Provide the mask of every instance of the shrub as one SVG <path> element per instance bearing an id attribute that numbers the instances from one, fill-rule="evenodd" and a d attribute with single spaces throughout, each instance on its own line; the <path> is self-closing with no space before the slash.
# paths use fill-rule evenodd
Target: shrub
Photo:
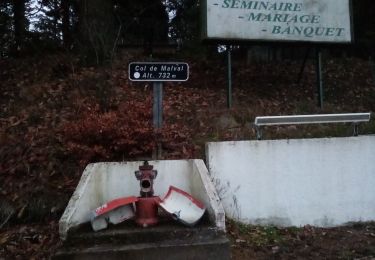
<path id="1" fill-rule="evenodd" d="M 82 165 L 92 161 L 105 160 L 113 160 L 127 158 L 133 158 L 150 155 L 155 145 L 155 135 L 151 122 L 151 101 L 148 99 L 143 102 L 135 101 L 128 101 L 121 104 L 117 110 L 104 113 L 101 113 L 97 105 L 86 110 L 78 120 L 64 124 L 62 128 L 63 144 L 67 153 L 76 157 Z"/>
<path id="2" fill-rule="evenodd" d="M 117 109 L 104 113 L 100 112 L 99 105 L 92 106 L 82 113 L 78 120 L 70 122 L 64 124 L 61 131 L 63 135 L 61 139 L 65 152 L 69 157 L 73 156 L 83 166 L 90 162 L 99 161 L 150 158 L 159 141 L 163 150 L 163 157 L 172 159 L 183 158 L 191 158 L 194 153 L 194 147 L 191 140 L 192 134 L 188 127 L 177 123 L 169 124 L 165 124 L 161 130 L 155 131 L 152 125 L 151 100 L 152 99 L 148 98 L 144 101 L 129 101 L 121 103 Z"/>

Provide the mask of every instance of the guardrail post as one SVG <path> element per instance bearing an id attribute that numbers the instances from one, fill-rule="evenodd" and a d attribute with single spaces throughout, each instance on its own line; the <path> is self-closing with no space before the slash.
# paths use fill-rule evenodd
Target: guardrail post
<path id="1" fill-rule="evenodd" d="M 359 124 L 358 123 L 354 123 L 353 126 L 353 136 L 358 136 L 359 134 Z"/>
<path id="2" fill-rule="evenodd" d="M 262 130 L 260 126 L 255 126 L 257 140 L 261 140 L 262 138 Z"/>

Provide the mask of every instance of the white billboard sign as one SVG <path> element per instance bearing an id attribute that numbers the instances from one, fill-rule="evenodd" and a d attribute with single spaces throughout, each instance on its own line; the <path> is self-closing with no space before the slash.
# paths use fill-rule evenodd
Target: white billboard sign
<path id="1" fill-rule="evenodd" d="M 310 42 L 333 43 L 348 43 L 352 42 L 351 0 L 256 0 L 255 0 L 204 0 L 204 38 L 216 40 L 245 40 L 268 41 L 287 41 Z"/>

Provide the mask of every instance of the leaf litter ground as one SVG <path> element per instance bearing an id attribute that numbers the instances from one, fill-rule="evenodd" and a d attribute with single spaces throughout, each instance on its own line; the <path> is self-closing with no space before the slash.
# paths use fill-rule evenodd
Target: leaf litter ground
<path id="1" fill-rule="evenodd" d="M 74 57 L 63 55 L 51 55 L 43 58 L 30 58 L 0 61 L 0 184 L 0 259 L 47 259 L 59 245 L 57 223 L 78 181 L 83 168 L 90 162 L 103 161 L 136 160 L 150 158 L 154 147 L 159 141 L 163 148 L 163 159 L 204 158 L 204 144 L 208 141 L 256 139 L 252 123 L 256 115 L 268 115 L 375 111 L 375 88 L 373 68 L 367 61 L 358 59 L 330 59 L 325 62 L 325 106 L 323 110 L 316 108 L 314 65 L 309 63 L 301 81 L 296 84 L 300 61 L 248 65 L 245 61 L 235 59 L 233 69 L 233 109 L 226 109 L 226 81 L 224 57 L 218 57 L 213 60 L 187 58 L 191 71 L 190 80 L 185 83 L 164 84 L 164 128 L 160 131 L 153 131 L 151 123 L 152 86 L 147 83 L 132 83 L 127 80 L 127 63 L 144 57 L 124 56 L 109 68 L 82 68 Z M 228 221 L 228 233 L 232 242 L 232 255 L 234 259 L 261 258 L 315 258 L 370 259 L 375 256 L 374 224 L 366 223 L 331 229 L 305 227 L 298 229 L 280 229 L 272 227 L 251 227 Z M 294 138 L 351 135 L 351 125 L 326 126 L 297 126 L 265 128 L 265 138 Z M 375 133 L 375 123 L 370 123 L 360 129 L 362 133 Z"/>

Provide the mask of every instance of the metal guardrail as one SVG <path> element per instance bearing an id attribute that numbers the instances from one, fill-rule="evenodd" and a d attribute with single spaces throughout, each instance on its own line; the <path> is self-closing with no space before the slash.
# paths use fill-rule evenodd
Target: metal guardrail
<path id="1" fill-rule="evenodd" d="M 356 136 L 358 135 L 358 124 L 364 122 L 369 122 L 371 117 L 371 113 L 348 113 L 344 114 L 328 114 L 306 115 L 302 115 L 280 116 L 268 116 L 256 117 L 254 124 L 256 129 L 257 139 L 261 141 L 262 135 L 261 127 L 264 126 L 282 125 L 305 124 L 311 124 L 334 123 L 352 123 L 354 127 L 353 135 Z"/>

